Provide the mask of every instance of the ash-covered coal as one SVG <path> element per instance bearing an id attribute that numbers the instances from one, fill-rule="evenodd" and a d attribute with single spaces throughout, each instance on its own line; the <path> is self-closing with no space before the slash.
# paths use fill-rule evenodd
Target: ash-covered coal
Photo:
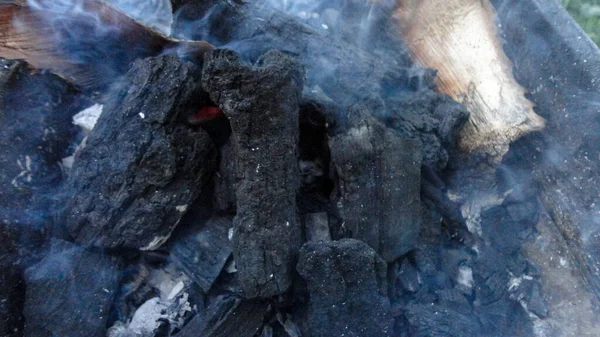
<path id="1" fill-rule="evenodd" d="M 110 92 L 108 101 L 101 116 L 85 142 L 85 147 L 76 155 L 67 186 L 68 199 L 64 210 L 66 227 L 75 240 L 81 244 L 110 248 L 126 247 L 144 249 L 154 249 L 166 241 L 190 205 L 199 195 L 215 168 L 216 152 L 214 143 L 205 131 L 186 124 L 185 117 L 198 107 L 201 92 L 199 68 L 172 55 L 137 61 L 120 85 Z"/>

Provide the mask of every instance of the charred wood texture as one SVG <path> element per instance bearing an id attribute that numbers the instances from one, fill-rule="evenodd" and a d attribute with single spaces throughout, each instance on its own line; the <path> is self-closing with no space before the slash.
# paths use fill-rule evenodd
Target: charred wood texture
<path id="1" fill-rule="evenodd" d="M 202 81 L 204 88 L 229 118 L 232 129 L 232 140 L 236 155 L 235 163 L 237 212 L 233 222 L 233 249 L 241 286 L 247 297 L 267 297 L 284 292 L 291 284 L 295 260 L 300 244 L 300 225 L 297 214 L 296 193 L 299 183 L 297 168 L 298 120 L 299 105 L 304 75 L 303 67 L 289 56 L 278 52 L 270 52 L 261 57 L 254 66 L 244 64 L 235 52 L 224 50 L 208 53 L 205 59 Z"/>
<path id="2" fill-rule="evenodd" d="M 220 297 L 206 310 L 208 312 L 195 316 L 176 337 L 228 337 L 232 336 L 241 337 L 251 337 L 255 335 L 263 323 L 263 320 L 268 310 L 268 304 L 259 300 L 245 300 L 233 297 Z"/>
<path id="3" fill-rule="evenodd" d="M 308 305 L 308 325 L 311 337 L 356 336 L 391 336 L 392 320 L 389 301 L 386 295 L 386 286 L 385 275 L 387 268 L 385 262 L 366 243 L 353 239 L 344 239 L 339 241 L 319 242 L 311 242 L 304 245 L 300 252 L 298 271 L 307 284 L 310 299 Z"/>
<path id="4" fill-rule="evenodd" d="M 96 253 L 86 251 L 69 242 L 53 239 L 51 247 L 44 259 L 26 270 L 25 277 L 27 287 L 24 312 L 25 320 L 25 336 L 46 336 L 101 337 L 105 336 L 107 322 L 112 302 L 118 288 L 120 275 L 120 264 L 116 259 Z"/>
<path id="5" fill-rule="evenodd" d="M 421 159 L 421 147 L 417 142 L 399 137 L 390 129 L 372 119 L 364 119 L 345 133 L 333 137 L 329 142 L 333 161 L 339 177 L 339 200 L 340 212 L 350 236 L 367 243 L 389 262 L 394 260 L 414 247 L 421 227 L 420 175 Z"/>
<path id="6" fill-rule="evenodd" d="M 227 219 L 211 219 L 210 222 L 219 222 L 228 226 L 227 227 L 217 224 L 211 228 L 207 228 L 197 233 L 185 235 L 176 241 L 171 251 L 171 256 L 201 288 L 204 293 L 208 293 L 211 287 L 221 272 L 232 252 L 231 244 L 227 238 L 227 229 L 231 224 L 231 220 Z M 224 232 L 218 229 L 224 228 Z"/>
<path id="7" fill-rule="evenodd" d="M 76 157 L 66 191 L 70 194 L 65 212 L 67 228 L 76 241 L 83 244 L 109 248 L 126 247 L 145 249 L 153 249 L 161 245 L 170 235 L 190 204 L 196 199 L 215 168 L 216 162 L 216 149 L 208 134 L 201 129 L 188 126 L 183 121 L 185 115 L 198 108 L 195 101 L 201 88 L 199 82 L 199 71 L 192 63 L 186 63 L 171 55 L 137 61 L 129 72 L 120 86 L 111 92 L 110 99 L 95 127 L 88 137 L 85 147 Z"/>

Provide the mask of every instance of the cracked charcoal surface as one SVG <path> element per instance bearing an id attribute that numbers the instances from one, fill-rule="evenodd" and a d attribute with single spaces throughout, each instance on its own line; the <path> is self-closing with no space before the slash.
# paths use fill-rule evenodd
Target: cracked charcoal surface
<path id="1" fill-rule="evenodd" d="M 363 119 L 345 133 L 335 136 L 329 142 L 333 162 L 338 174 L 340 187 L 338 203 L 340 207 L 340 214 L 351 237 L 364 241 L 377 251 L 388 262 L 393 261 L 410 250 L 415 246 L 421 226 L 420 174 L 421 160 L 421 147 L 417 142 L 399 137 L 390 129 L 372 119 Z"/>
<path id="2" fill-rule="evenodd" d="M 363 242 L 353 239 L 343 239 L 339 241 L 305 243 L 301 250 L 297 270 L 307 283 L 309 298 L 307 320 L 311 337 L 357 336 L 391 336 L 392 330 L 392 319 L 389 300 L 386 295 L 386 283 L 385 279 L 386 265 L 373 249 Z"/>
<path id="3" fill-rule="evenodd" d="M 71 195 L 66 206 L 66 227 L 78 243 L 111 248 L 123 247 L 144 248 L 159 244 L 162 238 L 166 239 L 180 220 L 188 206 L 197 198 L 216 166 L 216 149 L 208 134 L 201 129 L 193 129 L 180 121 L 195 108 L 194 104 L 200 90 L 199 71 L 194 65 L 182 61 L 174 56 L 161 56 L 136 61 L 120 86 L 113 90 L 101 116 L 88 138 L 85 147 L 76 157 L 68 184 L 68 191 Z"/>
<path id="4" fill-rule="evenodd" d="M 297 169 L 298 113 L 304 70 L 293 58 L 278 52 L 268 52 L 253 66 L 244 64 L 236 53 L 225 50 L 218 50 L 206 55 L 202 79 L 203 87 L 229 118 L 232 130 L 232 140 L 236 158 L 235 164 L 237 213 L 233 221 L 233 250 L 241 286 L 248 298 L 272 296 L 284 292 L 291 284 L 296 255 L 300 245 L 300 225 L 298 219 L 296 201 L 296 191 L 299 185 Z"/>
<path id="5" fill-rule="evenodd" d="M 51 247 L 43 260 L 29 268 L 25 271 L 26 293 L 24 314 L 25 320 L 25 336 L 51 337 L 55 336 L 86 337 L 104 337 L 111 305 L 119 284 L 120 264 L 117 259 L 84 250 L 71 243 L 54 239 L 51 243 Z"/>

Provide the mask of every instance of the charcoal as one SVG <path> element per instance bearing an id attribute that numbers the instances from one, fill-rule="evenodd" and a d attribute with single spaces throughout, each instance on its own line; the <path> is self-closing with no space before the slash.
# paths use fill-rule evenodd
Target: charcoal
<path id="1" fill-rule="evenodd" d="M 470 315 L 461 313 L 448 306 L 444 306 L 427 304 L 415 304 L 409 306 L 406 311 L 406 315 L 411 328 L 411 336 L 420 337 L 470 337 L 468 336 L 476 337 L 481 336 L 481 327 L 478 322 Z"/>
<path id="2" fill-rule="evenodd" d="M 25 285 L 23 279 L 19 270 L 7 263 L 0 262 L 0 267 L 2 271 L 0 274 L 0 336 L 13 337 L 22 336 L 23 330 L 23 321 L 22 314 L 25 291 Z"/>
<path id="3" fill-rule="evenodd" d="M 295 259 L 300 245 L 301 231 L 297 213 L 296 193 L 299 183 L 297 167 L 298 119 L 299 105 L 304 73 L 302 66 L 289 56 L 279 52 L 268 52 L 253 66 L 244 64 L 236 53 L 226 50 L 217 50 L 206 55 L 202 78 L 203 87 L 229 118 L 232 129 L 232 140 L 236 155 L 235 169 L 236 177 L 236 196 L 237 212 L 233 222 L 233 251 L 241 286 L 248 298 L 272 296 L 284 292 L 291 284 Z"/>
<path id="4" fill-rule="evenodd" d="M 315 213 L 305 214 L 303 218 L 307 241 L 317 241 L 324 240 L 326 241 L 331 240 L 331 236 L 329 228 L 328 215 L 324 211 L 319 213 Z"/>
<path id="5" fill-rule="evenodd" d="M 366 118 L 345 133 L 336 136 L 329 141 L 332 156 L 339 178 L 340 189 L 339 204 L 341 208 L 340 213 L 351 232 L 352 237 L 365 241 L 389 262 L 393 261 L 410 250 L 415 246 L 421 226 L 420 175 L 421 157 L 419 144 L 414 141 L 400 138 L 390 129 L 371 119 Z"/>
<path id="6" fill-rule="evenodd" d="M 264 317 L 268 309 L 268 304 L 259 300 L 248 300 L 232 297 L 225 297 L 221 296 L 208 308 L 206 313 L 194 317 L 182 330 L 176 337 L 228 337 L 232 336 L 241 337 L 251 337 L 255 335 L 262 325 Z"/>
<path id="7" fill-rule="evenodd" d="M 114 258 L 87 251 L 69 242 L 53 239 L 49 250 L 43 260 L 29 268 L 25 271 L 26 293 L 24 312 L 26 336 L 61 336 L 104 337 L 111 305 L 119 285 L 120 267 L 119 261 Z"/>
<path id="8" fill-rule="evenodd" d="M 232 251 L 230 242 L 227 238 L 220 235 L 209 230 L 205 230 L 177 241 L 171 251 L 171 255 L 175 260 L 200 287 L 207 294 L 224 267 Z"/>
<path id="9" fill-rule="evenodd" d="M 64 80 L 54 75 L 38 72 L 22 61 L 7 61 L 0 59 L 0 137 L 0 165 L 2 169 L 0 173 L 0 223 L 15 225 L 20 224 L 18 231 L 44 226 L 48 227 L 53 193 L 62 180 L 61 159 L 74 150 L 68 146 L 75 138 L 77 129 L 71 122 L 71 118 L 89 102 Z"/>
<path id="10" fill-rule="evenodd" d="M 200 90 L 199 71 L 193 64 L 184 62 L 175 56 L 166 55 L 159 57 L 136 61 L 122 83 L 110 93 L 110 99 L 96 125 L 88 137 L 85 147 L 76 157 L 68 183 L 68 198 L 65 212 L 66 226 L 73 238 L 81 244 L 112 248 L 123 247 L 145 249 L 155 249 L 165 241 L 178 223 L 188 207 L 198 196 L 216 166 L 216 149 L 208 134 L 201 129 L 189 127 L 181 119 L 197 108 L 195 100 Z"/>
<path id="11" fill-rule="evenodd" d="M 309 242 L 304 245 L 301 250 L 297 269 L 307 284 L 309 294 L 308 323 L 311 336 L 316 337 L 349 336 L 390 336 L 392 324 L 390 304 L 386 294 L 387 288 L 385 279 L 386 265 L 373 249 L 363 242 L 353 239 L 343 239 L 338 241 Z"/>

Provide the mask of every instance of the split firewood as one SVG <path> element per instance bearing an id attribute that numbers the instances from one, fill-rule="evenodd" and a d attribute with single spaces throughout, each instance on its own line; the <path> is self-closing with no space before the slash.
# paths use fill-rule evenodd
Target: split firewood
<path id="1" fill-rule="evenodd" d="M 508 150 L 509 144 L 523 135 L 533 131 L 541 130 L 545 124 L 545 120 L 534 112 L 533 103 L 524 96 L 526 91 L 514 78 L 512 72 L 513 64 L 503 51 L 500 37 L 495 22 L 495 13 L 489 1 L 469 0 L 396 0 L 397 4 L 394 14 L 399 32 L 409 47 L 416 61 L 424 66 L 438 70 L 436 81 L 438 89 L 465 105 L 470 113 L 469 121 L 462 131 L 459 143 L 461 149 L 468 152 L 488 155 L 498 161 Z"/>
<path id="2" fill-rule="evenodd" d="M 156 56 L 168 51 L 193 60 L 200 60 L 206 51 L 215 48 L 205 41 L 187 41 L 170 38 L 146 26 L 130 17 L 119 9 L 102 1 L 92 0 L 76 0 L 59 3 L 55 1 L 0 0 L 0 57 L 8 59 L 24 59 L 37 69 L 48 69 L 85 89 L 96 89 L 105 87 L 114 81 L 115 77 L 124 74 L 135 59 L 145 57 Z"/>

